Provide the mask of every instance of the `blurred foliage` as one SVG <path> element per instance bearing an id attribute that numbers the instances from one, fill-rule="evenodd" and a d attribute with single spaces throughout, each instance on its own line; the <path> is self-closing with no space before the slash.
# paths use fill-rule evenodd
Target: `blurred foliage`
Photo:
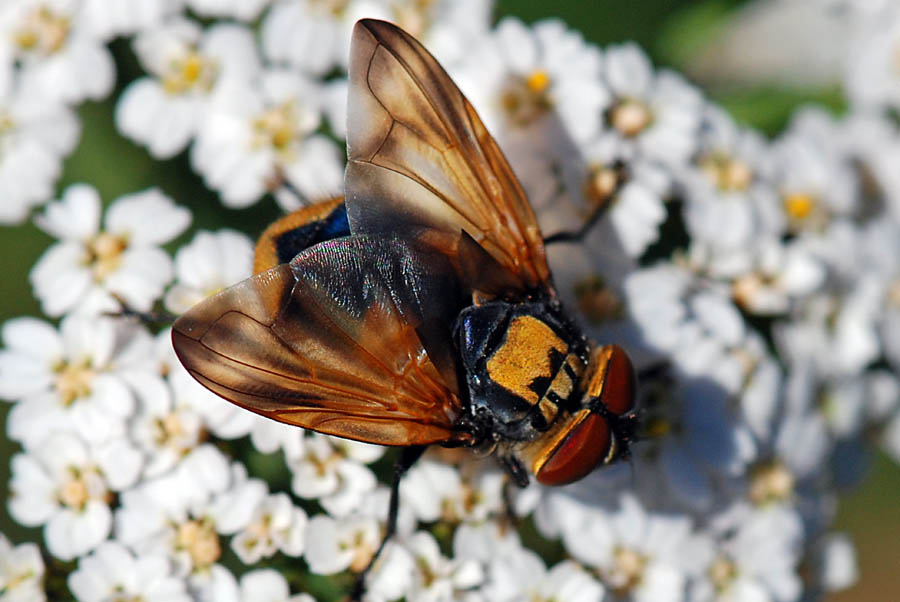
<path id="1" fill-rule="evenodd" d="M 74 182 L 88 182 L 97 188 L 106 204 L 121 195 L 155 186 L 194 211 L 194 228 L 220 228 L 239 223 L 245 232 L 259 232 L 280 213 L 271 198 L 245 210 L 225 209 L 189 168 L 187 152 L 167 161 L 158 161 L 117 133 L 113 123 L 114 99 L 128 82 L 141 74 L 128 42 L 120 40 L 113 44 L 119 67 L 119 82 L 115 95 L 105 102 L 84 104 L 78 111 L 82 122 L 82 140 L 76 152 L 66 161 L 58 192 Z M 582 32 L 589 41 L 604 46 L 633 39 L 650 54 L 656 64 L 675 68 L 688 63 L 695 52 L 725 23 L 730 13 L 747 0 L 569 0 L 551 3 L 535 0 L 500 0 L 497 4 L 497 18 L 513 14 L 528 22 L 556 16 Z M 900 467 L 880 455 L 872 476 L 861 489 L 842 500 L 837 527 L 851 532 L 858 546 L 862 580 L 856 588 L 833 599 L 843 601 L 900 598 L 896 581 L 897 542 L 900 538 L 900 508 L 895 501 L 900 490 Z M 738 120 L 773 135 L 785 126 L 794 108 L 808 102 L 817 102 L 837 112 L 844 108 L 840 90 L 790 90 L 768 87 L 752 89 L 705 89 L 709 97 L 732 113 Z M 28 272 L 52 240 L 31 224 L 14 227 L 0 226 L 0 253 L 3 269 L 0 281 L 0 322 L 20 315 L 41 315 L 27 279 Z M 0 512 L 0 530 L 16 541 L 41 540 L 39 529 L 27 529 L 10 521 L 4 506 Z M 10 457 L 19 447 L 0 436 L 0 490 L 6 500 Z M 304 579 L 302 585 L 326 599 L 336 596 L 335 581 L 317 577 Z M 274 465 L 263 455 L 250 455 L 253 473 L 265 474 Z M 267 475 L 280 486 L 288 488 L 286 476 Z M 539 539 L 530 523 L 523 536 L 530 541 Z M 0 406 L 0 424 L 4 424 L 8 405 Z M 175 248 L 191 237 L 186 234 L 169 248 Z M 296 571 L 290 571 L 294 586 L 300 586 Z M 296 565 L 296 560 L 284 558 L 285 566 Z"/>

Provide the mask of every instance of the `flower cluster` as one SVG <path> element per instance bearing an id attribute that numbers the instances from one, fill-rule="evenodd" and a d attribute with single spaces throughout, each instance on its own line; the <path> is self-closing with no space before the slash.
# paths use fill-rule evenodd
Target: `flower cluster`
<path id="1" fill-rule="evenodd" d="M 189 242 L 170 252 L 192 222 L 192 212 L 155 188 L 104 202 L 90 183 L 56 190 L 62 162 L 79 141 L 78 104 L 110 95 L 118 73 L 109 41 L 128 37 L 142 72 L 115 98 L 115 128 L 161 162 L 184 152 L 190 167 L 232 209 L 273 201 L 286 210 L 341 194 L 347 55 L 351 26 L 362 16 L 391 19 L 425 43 L 467 95 L 510 159 L 547 235 L 578 230 L 591 214 L 600 218 L 581 240 L 547 245 L 558 292 L 593 340 L 627 347 L 640 369 L 640 426 L 630 459 L 562 488 L 514 488 L 492 459 L 431 449 L 402 481 L 397 529 L 367 575 L 366 600 L 436 601 L 794 601 L 847 587 L 857 578 L 852 542 L 830 529 L 840 488 L 857 480 L 876 445 L 900 462 L 900 9 L 891 2 L 822 2 L 822 10 L 844 9 L 858 33 L 843 82 L 850 109 L 840 118 L 813 107 L 801 110 L 774 141 L 736 123 L 678 74 L 656 68 L 634 43 L 599 49 L 556 19 L 530 26 L 510 17 L 492 25 L 490 0 L 119 0 L 6 0 L 0 11 L 0 223 L 31 222 L 54 239 L 30 273 L 30 285 L 47 318 L 12 318 L 0 328 L 0 398 L 10 401 L 6 434 L 22 448 L 11 459 L 8 512 L 21 525 L 42 528 L 41 542 L 15 545 L 0 535 L 0 599 L 45 600 L 45 584 L 62 581 L 76 600 L 256 600 L 308 602 L 339 597 L 376 555 L 388 515 L 390 454 L 380 447 L 308 433 L 263 419 L 219 399 L 199 385 L 176 360 L 167 328 L 156 333 L 121 310 L 176 312 L 252 274 L 252 241 L 241 230 L 193 231 Z M 46 568 L 38 547 L 57 560 Z"/>

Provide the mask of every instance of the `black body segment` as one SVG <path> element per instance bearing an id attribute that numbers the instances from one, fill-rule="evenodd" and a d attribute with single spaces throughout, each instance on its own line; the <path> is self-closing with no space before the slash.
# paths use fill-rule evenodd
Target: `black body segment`
<path id="1" fill-rule="evenodd" d="M 349 236 L 350 230 L 345 203 L 340 203 L 322 218 L 286 231 L 279 236 L 276 241 L 276 252 L 280 263 L 288 263 L 300 252 L 319 243 L 338 238 Z"/>
<path id="2" fill-rule="evenodd" d="M 254 273 L 259 273 L 281 264 L 288 263 L 301 252 L 308 248 L 325 241 L 348 236 L 350 232 L 346 208 L 343 198 L 337 198 L 299 209 L 281 218 L 269 226 L 260 237 L 257 243 L 254 260 Z"/>

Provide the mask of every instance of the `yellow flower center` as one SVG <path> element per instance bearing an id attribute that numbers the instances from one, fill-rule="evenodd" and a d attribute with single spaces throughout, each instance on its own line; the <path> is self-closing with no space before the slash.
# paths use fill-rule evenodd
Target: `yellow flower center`
<path id="1" fill-rule="evenodd" d="M 176 548 L 187 551 L 192 560 L 195 570 L 201 570 L 207 568 L 217 561 L 221 555 L 220 541 L 211 520 L 205 518 L 185 522 L 178 527 L 176 538 Z"/>
<path id="2" fill-rule="evenodd" d="M 749 498 L 754 504 L 761 505 L 769 502 L 786 501 L 792 496 L 795 482 L 792 474 L 780 461 L 771 461 L 756 466 L 751 472 L 751 480 L 749 492 Z"/>
<path id="3" fill-rule="evenodd" d="M 175 447 L 179 444 L 180 440 L 188 434 L 178 413 L 176 412 L 171 412 L 166 415 L 155 420 L 155 433 L 154 440 L 157 445 Z"/>
<path id="4" fill-rule="evenodd" d="M 430 26 L 429 12 L 435 0 L 406 0 L 394 4 L 393 10 L 395 23 L 416 38 L 421 38 Z"/>
<path id="5" fill-rule="evenodd" d="M 82 478 L 75 475 L 72 479 L 68 480 L 60 489 L 58 494 L 60 502 L 70 508 L 79 510 L 83 508 L 89 498 L 89 491 L 87 485 Z"/>
<path id="6" fill-rule="evenodd" d="M 85 359 L 78 362 L 64 362 L 56 368 L 57 377 L 56 386 L 61 403 L 67 407 L 77 400 L 88 396 L 91 392 L 91 386 L 95 373 L 90 359 Z"/>
<path id="7" fill-rule="evenodd" d="M 737 567 L 731 559 L 723 555 L 719 555 L 712 563 L 708 571 L 709 577 L 717 592 L 724 592 L 730 585 L 738 575 Z"/>
<path id="8" fill-rule="evenodd" d="M 270 514 L 265 514 L 258 520 L 253 522 L 245 529 L 246 537 L 243 542 L 243 546 L 249 551 L 256 547 L 259 543 L 265 541 L 270 543 L 271 539 L 270 531 L 271 529 L 272 518 Z"/>
<path id="9" fill-rule="evenodd" d="M 549 88 L 551 81 L 548 73 L 545 70 L 539 69 L 531 73 L 526 79 L 526 85 L 529 91 L 535 94 L 543 94 Z"/>
<path id="10" fill-rule="evenodd" d="M 891 307 L 895 309 L 900 309 L 900 279 L 896 279 L 898 280 L 893 281 L 889 287 L 887 293 L 887 304 Z"/>
<path id="11" fill-rule="evenodd" d="M 622 596 L 640 584 L 648 559 L 637 551 L 627 547 L 618 547 L 614 552 L 612 574 L 607 576 L 607 581 L 614 590 Z"/>
<path id="12" fill-rule="evenodd" d="M 653 123 L 653 115 L 649 108 L 641 101 L 634 99 L 623 99 L 616 104 L 610 109 L 608 118 L 611 125 L 615 128 L 625 137 L 635 137 L 641 133 Z"/>
<path id="13" fill-rule="evenodd" d="M 118 269 L 121 263 L 121 256 L 128 246 L 127 240 L 122 236 L 106 232 L 101 232 L 87 242 L 87 255 L 84 263 L 90 266 L 95 282 L 103 282 L 107 277 Z"/>
<path id="14" fill-rule="evenodd" d="M 738 192 L 748 190 L 754 178 L 754 174 L 750 166 L 737 158 L 722 154 L 715 154 L 704 158 L 699 161 L 699 166 L 706 174 L 713 185 L 723 192 Z"/>
<path id="15" fill-rule="evenodd" d="M 783 200 L 784 208 L 787 215 L 791 220 L 798 221 L 803 221 L 810 217 L 816 208 L 816 200 L 812 195 L 803 193 L 796 193 L 786 195 Z"/>
<path id="16" fill-rule="evenodd" d="M 253 147 L 270 147 L 280 154 L 285 155 L 292 153 L 292 145 L 299 137 L 299 111 L 295 102 L 287 102 L 264 112 L 253 120 L 254 137 L 252 143 Z"/>
<path id="17" fill-rule="evenodd" d="M 732 299 L 741 307 L 750 310 L 755 307 L 754 301 L 769 288 L 777 286 L 778 284 L 777 277 L 755 272 L 751 272 L 738 277 L 733 283 L 731 289 Z"/>
<path id="18" fill-rule="evenodd" d="M 1 107 L 0 108 L 0 138 L 14 131 L 16 127 L 16 123 L 11 114 Z M 1 147 L 0 151 L 2 151 Z"/>
<path id="19" fill-rule="evenodd" d="M 56 53 L 64 46 L 70 31 L 70 21 L 68 17 L 57 13 L 47 6 L 40 6 L 27 15 L 21 26 L 14 34 L 14 40 L 17 46 L 24 51 L 46 56 Z"/>
<path id="20" fill-rule="evenodd" d="M 350 544 L 343 544 L 341 547 L 345 549 L 349 547 L 353 550 L 354 554 L 349 567 L 352 572 L 359 572 L 365 569 L 369 564 L 375 552 L 374 546 L 367 540 L 365 531 L 360 530 L 354 533 Z"/>
<path id="21" fill-rule="evenodd" d="M 347 8 L 349 4 L 349 0 L 311 0 L 309 3 L 309 9 L 316 13 L 324 15 L 329 15 L 335 18 L 340 18 L 345 15 Z"/>
<path id="22" fill-rule="evenodd" d="M 549 75 L 546 71 L 539 69 L 526 76 L 511 76 L 502 90 L 500 97 L 500 104 L 509 121 L 514 125 L 520 127 L 526 127 L 537 120 L 552 108 L 553 104 L 549 91 L 552 81 Z"/>
<path id="23" fill-rule="evenodd" d="M 193 91 L 209 91 L 213 86 L 218 76 L 218 66 L 214 61 L 202 55 L 195 50 L 190 50 L 186 54 L 171 61 L 168 69 L 162 78 L 163 90 L 172 95 L 184 94 Z"/>
<path id="24" fill-rule="evenodd" d="M 622 175 L 621 171 L 613 166 L 607 165 L 596 165 L 590 171 L 583 186 L 586 199 L 590 202 L 592 210 L 601 207 L 610 201 L 612 197 L 621 183 Z"/>
<path id="25" fill-rule="evenodd" d="M 331 453 L 323 457 L 322 457 L 314 453 L 307 456 L 308 460 L 316 470 L 316 474 L 321 477 L 323 477 L 334 468 L 334 466 L 344 459 L 346 455 L 336 449 Z"/>

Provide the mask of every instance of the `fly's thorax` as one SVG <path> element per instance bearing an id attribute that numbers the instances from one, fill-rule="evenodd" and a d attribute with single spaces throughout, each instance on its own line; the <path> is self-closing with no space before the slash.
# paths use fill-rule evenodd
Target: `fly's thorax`
<path id="1" fill-rule="evenodd" d="M 577 403 L 579 383 L 587 364 L 587 346 L 584 338 L 571 321 L 565 318 L 558 303 L 552 300 L 538 300 L 518 303 L 495 301 L 465 309 L 457 320 L 457 336 L 473 414 L 487 417 L 495 432 L 502 437 L 517 440 L 533 439 L 551 427 L 562 411 L 571 411 Z"/>

